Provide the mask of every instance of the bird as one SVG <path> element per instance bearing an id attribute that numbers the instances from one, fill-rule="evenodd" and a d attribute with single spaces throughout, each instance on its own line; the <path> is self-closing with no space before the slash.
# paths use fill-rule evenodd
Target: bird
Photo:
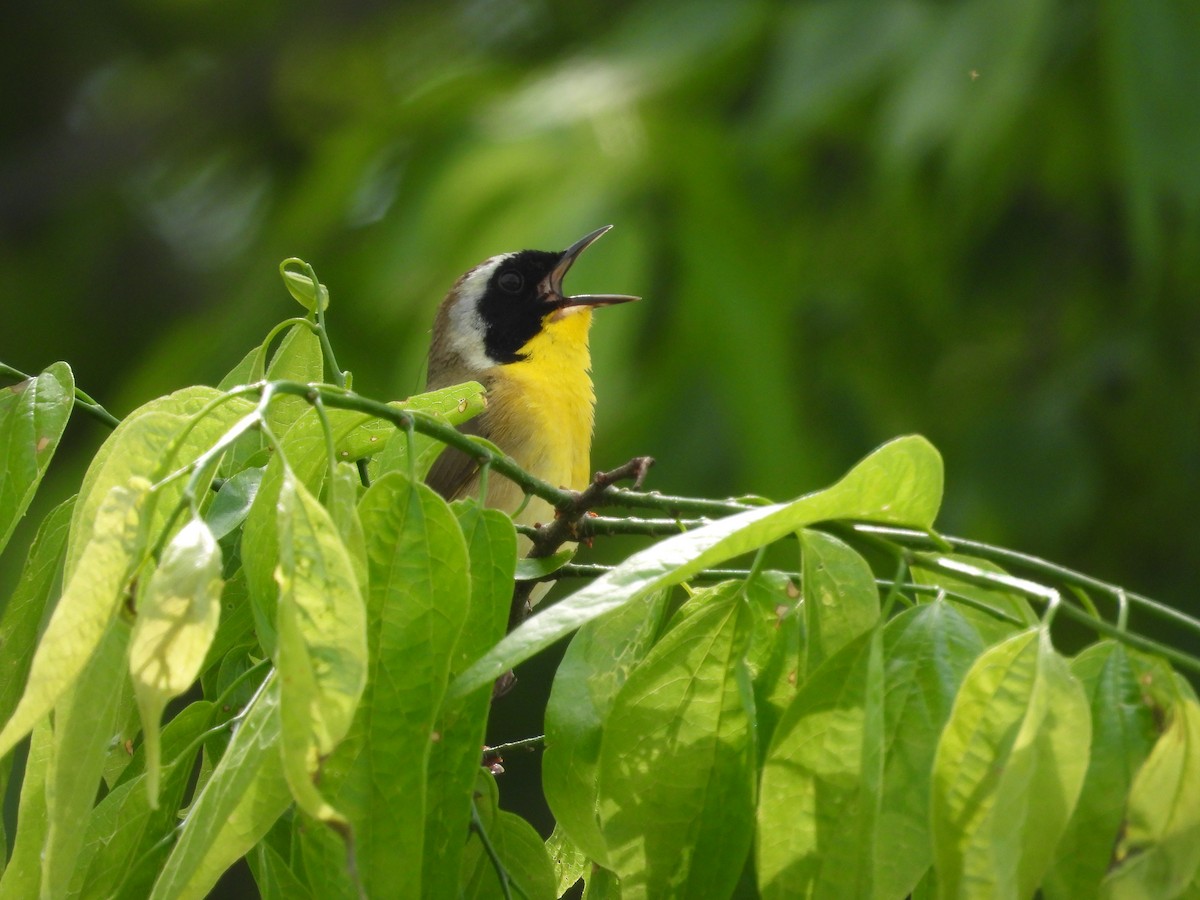
<path id="1" fill-rule="evenodd" d="M 485 386 L 486 410 L 460 427 L 463 432 L 487 438 L 529 473 L 557 487 L 581 491 L 589 482 L 595 396 L 590 374 L 589 332 L 593 309 L 641 299 L 627 294 L 565 295 L 562 281 L 582 252 L 613 227 L 608 224 L 589 233 L 561 252 L 525 250 L 492 256 L 460 276 L 437 309 L 428 358 L 426 389 L 431 391 L 474 380 Z M 447 448 L 432 466 L 426 482 L 447 500 L 480 495 L 479 462 L 454 448 Z M 520 487 L 497 473 L 489 472 L 485 504 L 513 515 L 517 524 L 534 525 L 550 522 L 554 508 L 541 498 L 526 499 Z"/>

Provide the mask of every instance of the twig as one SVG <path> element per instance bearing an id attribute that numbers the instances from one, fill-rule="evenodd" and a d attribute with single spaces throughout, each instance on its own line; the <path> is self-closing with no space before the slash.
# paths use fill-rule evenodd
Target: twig
<path id="1" fill-rule="evenodd" d="M 74 391 L 74 405 L 90 416 L 111 428 L 115 428 L 120 424 L 120 420 L 80 388 L 76 387 Z M 29 380 L 35 377 L 22 372 L 6 364 L 0 363 L 0 373 L 20 381 Z"/>
<path id="2" fill-rule="evenodd" d="M 590 485 L 581 492 L 567 491 L 562 501 L 555 504 L 555 517 L 551 522 L 535 527 L 530 535 L 533 546 L 527 557 L 542 558 L 552 556 L 564 543 L 586 539 L 582 522 L 598 506 L 603 505 L 608 493 L 617 482 L 632 479 L 635 487 L 640 487 L 654 461 L 651 457 L 634 457 L 623 465 L 607 472 L 596 473 Z M 510 631 L 522 622 L 531 613 L 530 600 L 535 581 L 519 581 L 514 587 L 509 622 Z M 680 529 L 672 523 L 675 532 Z"/>
<path id="3" fill-rule="evenodd" d="M 495 755 L 499 755 L 510 750 L 533 748 L 544 744 L 545 740 L 544 734 L 505 743 L 485 748 L 485 756 Z"/>

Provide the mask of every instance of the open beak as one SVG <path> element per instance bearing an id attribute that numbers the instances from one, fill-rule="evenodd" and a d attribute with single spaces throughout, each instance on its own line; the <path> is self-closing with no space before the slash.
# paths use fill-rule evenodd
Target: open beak
<path id="1" fill-rule="evenodd" d="M 563 252 L 554 268 L 546 277 L 540 286 L 542 295 L 548 304 L 560 310 L 576 307 L 598 307 L 640 300 L 637 296 L 618 294 L 590 294 L 567 296 L 563 294 L 562 282 L 573 263 L 584 250 L 614 226 L 606 225 L 588 234 L 576 242 Z"/>

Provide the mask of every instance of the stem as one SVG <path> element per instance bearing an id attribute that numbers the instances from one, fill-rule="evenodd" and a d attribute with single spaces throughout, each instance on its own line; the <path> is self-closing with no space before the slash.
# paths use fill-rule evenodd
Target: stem
<path id="1" fill-rule="evenodd" d="M 517 883 L 512 880 L 492 844 L 484 826 L 474 799 L 472 799 L 471 812 L 472 812 L 471 829 L 478 835 L 486 853 L 498 877 L 503 895 L 508 900 L 512 900 L 512 888 L 515 887 L 519 894 L 528 900 L 527 896 Z"/>
<path id="2" fill-rule="evenodd" d="M 85 413 L 111 428 L 115 428 L 120 424 L 120 420 L 77 386 L 74 390 L 74 405 L 82 409 Z M 37 376 L 31 376 L 3 363 L 0 363 L 0 374 L 11 377 L 18 381 L 30 380 Z"/>
<path id="3" fill-rule="evenodd" d="M 485 755 L 499 755 L 507 751 L 511 750 L 531 748 L 543 745 L 545 740 L 545 735 L 537 735 L 537 736 L 504 743 L 485 748 Z"/>
<path id="4" fill-rule="evenodd" d="M 304 268 L 313 285 L 316 299 L 317 333 L 325 362 L 333 372 L 333 382 L 338 388 L 347 388 L 347 373 L 338 366 L 332 345 L 329 338 L 325 317 L 325 306 L 322 302 L 321 291 L 324 286 L 319 282 L 312 266 L 304 262 Z"/>
<path id="5" fill-rule="evenodd" d="M 954 551 L 972 555 L 1008 566 L 1027 570 L 1046 580 L 1056 580 L 1111 597 L 1118 608 L 1118 624 L 1122 621 L 1121 608 L 1126 604 L 1135 605 L 1156 616 L 1200 634 L 1200 622 L 1180 611 L 1144 596 L 1035 556 L 985 543 L 942 534 L 942 539 L 950 544 Z M 881 526 L 864 523 L 855 523 L 850 526 L 857 533 L 875 535 L 906 545 L 929 546 L 934 542 L 924 532 L 889 526 Z"/>

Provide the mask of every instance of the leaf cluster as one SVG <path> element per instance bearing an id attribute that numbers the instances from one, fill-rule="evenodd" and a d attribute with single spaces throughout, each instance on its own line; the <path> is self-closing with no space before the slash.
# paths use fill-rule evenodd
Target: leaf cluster
<path id="1" fill-rule="evenodd" d="M 307 314 L 281 324 L 215 387 L 195 386 L 150 401 L 123 419 L 96 455 L 75 496 L 45 517 L 0 624 L 0 756 L 30 738 L 15 839 L 0 885 L 0 897 L 204 897 L 233 862 L 245 858 L 263 897 L 556 897 L 582 879 L 585 897 L 980 897 L 1177 896 L 1200 890 L 1200 703 L 1166 659 L 1196 669 L 1195 659 L 1129 631 L 1130 604 L 1200 626 L 1145 599 L 1018 554 L 945 538 L 932 531 L 944 491 L 941 457 L 923 437 L 901 437 L 875 450 L 832 486 L 783 503 L 674 497 L 601 486 L 585 505 L 656 509 L 665 519 L 590 517 L 577 495 L 537 481 L 492 447 L 453 428 L 483 408 L 481 387 L 471 384 L 386 404 L 352 393 L 324 329 L 329 293 L 307 266 L 286 265 L 283 279 Z M 519 579 L 582 575 L 566 552 L 518 567 L 519 536 L 509 516 L 468 499 L 449 504 L 421 481 L 448 442 L 556 506 L 579 539 L 619 530 L 663 537 L 507 631 Z M 545 711 L 544 793 L 558 824 L 548 840 L 500 804 L 500 766 L 480 756 L 494 683 L 515 665 L 573 633 Z M 0 392 L 0 549 L 30 502 L 76 404 L 104 418 L 61 362 Z M 1070 658 L 1055 648 L 1055 623 L 1069 616 L 1105 637 Z M 1101 617 L 1092 596 L 1116 599 L 1116 621 Z M 988 555 L 1019 566 L 1010 575 Z"/>

